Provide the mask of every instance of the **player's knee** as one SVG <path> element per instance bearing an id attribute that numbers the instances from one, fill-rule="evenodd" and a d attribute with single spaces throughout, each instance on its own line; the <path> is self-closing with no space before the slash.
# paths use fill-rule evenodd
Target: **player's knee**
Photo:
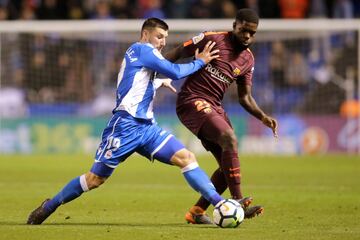
<path id="1" fill-rule="evenodd" d="M 187 149 L 183 149 L 174 154 L 174 155 L 171 160 L 171 163 L 181 168 L 185 167 L 191 163 L 196 162 L 196 159 L 194 154 L 188 150 Z"/>
<path id="2" fill-rule="evenodd" d="M 220 136 L 219 143 L 222 147 L 224 149 L 237 149 L 237 139 L 235 134 L 234 131 L 230 130 L 232 131 L 227 131 L 225 132 Z"/>
<path id="3" fill-rule="evenodd" d="M 190 151 L 188 151 L 188 156 L 185 161 L 186 165 L 190 164 L 191 163 L 196 162 L 196 158 L 194 154 L 195 153 L 193 153 Z"/>
<path id="4" fill-rule="evenodd" d="M 101 177 L 90 172 L 86 174 L 86 180 L 87 186 L 89 190 L 96 188 L 103 184 L 106 180 L 106 178 L 105 177 Z"/>

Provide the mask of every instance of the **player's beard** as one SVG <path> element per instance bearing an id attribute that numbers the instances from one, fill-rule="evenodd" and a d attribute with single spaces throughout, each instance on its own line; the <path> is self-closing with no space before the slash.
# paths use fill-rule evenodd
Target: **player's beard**
<path id="1" fill-rule="evenodd" d="M 250 43 L 246 45 L 243 40 L 235 35 L 233 35 L 233 40 L 235 43 L 236 49 L 242 50 L 247 48 L 251 46 L 253 42 L 250 42 Z"/>
<path id="2" fill-rule="evenodd" d="M 245 48 L 247 48 L 251 46 L 252 45 L 252 41 L 249 41 L 247 44 L 246 41 L 241 39 L 237 39 L 238 43 L 240 43 L 241 46 Z"/>

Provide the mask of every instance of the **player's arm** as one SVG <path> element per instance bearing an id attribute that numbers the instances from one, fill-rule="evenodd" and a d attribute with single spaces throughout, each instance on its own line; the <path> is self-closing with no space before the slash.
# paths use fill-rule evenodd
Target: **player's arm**
<path id="1" fill-rule="evenodd" d="M 184 50 L 184 46 L 185 45 L 181 44 L 171 50 L 165 53 L 164 57 L 168 60 L 172 62 L 175 62 L 180 59 L 186 57 L 184 56 L 183 55 Z"/>
<path id="2" fill-rule="evenodd" d="M 278 136 L 277 131 L 277 127 L 278 125 L 276 119 L 273 118 L 264 113 L 257 104 L 251 93 L 252 89 L 250 84 L 242 83 L 238 83 L 237 85 L 238 95 L 238 99 L 241 106 L 248 112 L 255 117 L 260 120 L 263 124 L 272 129 L 274 136 L 276 137 Z"/>
<path id="3" fill-rule="evenodd" d="M 168 60 L 172 62 L 175 62 L 180 59 L 185 58 L 191 57 L 195 55 L 196 49 L 202 49 L 206 44 L 209 40 L 209 39 L 204 33 L 200 33 L 200 34 L 179 45 L 176 47 L 165 53 L 164 57 Z"/>
<path id="4" fill-rule="evenodd" d="M 207 63 L 216 58 L 220 56 L 218 54 L 218 50 L 213 50 L 214 45 L 215 47 L 215 42 L 208 42 L 205 46 L 202 52 L 199 53 L 198 48 L 195 52 L 195 56 L 196 60 L 186 64 L 176 64 L 172 63 L 164 58 L 159 51 L 155 49 L 150 47 L 146 47 L 141 54 L 140 59 L 144 66 L 164 75 L 173 79 L 174 80 L 178 80 L 183 78 L 197 71 L 201 68 L 205 66 Z"/>
<path id="5" fill-rule="evenodd" d="M 175 93 L 177 92 L 177 91 L 171 83 L 172 81 L 173 80 L 169 78 L 165 78 L 159 79 L 161 78 L 156 78 L 153 80 L 155 89 L 159 89 L 157 88 L 162 87 L 168 88 L 171 91 Z"/>

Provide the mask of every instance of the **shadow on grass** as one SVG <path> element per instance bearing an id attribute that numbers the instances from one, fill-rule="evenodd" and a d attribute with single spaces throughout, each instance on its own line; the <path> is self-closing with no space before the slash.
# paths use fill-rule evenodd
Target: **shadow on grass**
<path id="1" fill-rule="evenodd" d="M 90 222 L 86 223 L 78 223 L 74 222 L 70 223 L 61 222 L 57 223 L 46 223 L 39 225 L 29 225 L 25 223 L 13 222 L 0 222 L 0 227 L 3 226 L 21 226 L 38 227 L 63 226 L 61 227 L 72 226 L 99 226 L 104 227 L 102 226 L 117 227 L 152 227 L 150 228 L 157 227 L 167 227 L 186 228 L 191 227 L 211 229 L 214 228 L 218 228 L 214 225 L 196 225 L 180 223 L 105 223 L 107 222 L 101 223 Z"/>

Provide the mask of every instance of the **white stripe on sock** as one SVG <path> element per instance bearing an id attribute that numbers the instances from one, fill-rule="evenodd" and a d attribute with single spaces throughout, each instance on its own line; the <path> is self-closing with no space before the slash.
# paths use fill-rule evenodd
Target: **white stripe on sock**
<path id="1" fill-rule="evenodd" d="M 194 169 L 200 166 L 198 164 L 197 162 L 193 162 L 189 164 L 180 170 L 182 171 L 180 172 L 184 173 Z"/>
<path id="2" fill-rule="evenodd" d="M 85 174 L 84 174 L 80 176 L 80 184 L 82 188 L 83 191 L 85 192 L 89 191 L 89 189 L 86 181 Z"/>

